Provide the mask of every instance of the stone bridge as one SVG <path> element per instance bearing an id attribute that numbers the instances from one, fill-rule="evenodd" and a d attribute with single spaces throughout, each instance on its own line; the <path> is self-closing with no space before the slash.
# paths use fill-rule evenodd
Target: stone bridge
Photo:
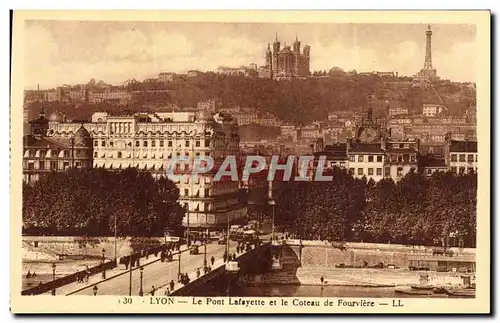
<path id="1" fill-rule="evenodd" d="M 269 271 L 272 266 L 272 247 L 271 243 L 265 243 L 258 247 L 238 256 L 235 261 L 238 267 L 237 272 L 232 272 L 229 268 L 227 264 L 220 264 L 217 268 L 213 268 L 211 272 L 201 276 L 180 288 L 175 290 L 171 295 L 174 296 L 213 296 L 230 295 L 231 286 L 239 279 L 247 275 L 254 275 L 263 274 Z"/>

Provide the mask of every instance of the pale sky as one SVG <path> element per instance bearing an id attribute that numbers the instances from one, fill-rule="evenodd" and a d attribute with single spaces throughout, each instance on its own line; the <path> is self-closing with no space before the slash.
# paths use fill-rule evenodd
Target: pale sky
<path id="1" fill-rule="evenodd" d="M 140 80 L 155 76 L 161 72 L 173 72 L 182 73 L 191 69 L 214 70 L 221 65 L 233 67 L 254 63 L 264 66 L 267 43 L 274 41 L 276 31 L 281 42 L 291 44 L 297 35 L 302 44 L 311 45 L 311 72 L 317 70 L 328 70 L 335 66 L 348 70 L 355 69 L 359 72 L 377 71 L 394 71 L 407 76 L 414 75 L 423 67 L 427 24 L 285 24 L 259 23 L 205 23 L 62 21 L 38 21 L 26 21 L 25 36 L 25 88 L 49 88 L 64 84 L 75 84 L 86 83 L 92 78 L 114 84 L 118 84 L 133 78 Z M 440 24 L 432 26 L 433 65 L 440 77 L 457 81 L 475 81 L 475 25 Z"/>

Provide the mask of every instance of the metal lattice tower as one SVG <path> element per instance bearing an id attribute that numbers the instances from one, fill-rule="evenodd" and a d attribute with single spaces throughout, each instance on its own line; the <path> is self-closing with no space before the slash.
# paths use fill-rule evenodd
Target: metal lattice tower
<path id="1" fill-rule="evenodd" d="M 428 29 L 426 32 L 426 53 L 425 58 L 424 69 L 432 69 L 432 52 L 431 39 L 432 33 L 430 25 L 428 25 Z"/>

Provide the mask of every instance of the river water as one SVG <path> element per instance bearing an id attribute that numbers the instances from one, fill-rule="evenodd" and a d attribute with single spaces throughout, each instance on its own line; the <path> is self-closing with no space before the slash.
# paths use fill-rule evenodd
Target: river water
<path id="1" fill-rule="evenodd" d="M 232 291 L 231 294 L 235 296 L 246 297 L 257 297 L 261 296 L 276 297 L 362 297 L 373 298 L 377 297 L 382 298 L 403 298 L 407 297 L 412 298 L 416 298 L 437 297 L 435 296 L 413 295 L 406 295 L 395 292 L 393 287 L 362 287 L 340 286 L 325 286 L 322 288 L 321 286 L 293 285 L 267 285 L 254 287 L 244 286 L 235 286 Z"/>

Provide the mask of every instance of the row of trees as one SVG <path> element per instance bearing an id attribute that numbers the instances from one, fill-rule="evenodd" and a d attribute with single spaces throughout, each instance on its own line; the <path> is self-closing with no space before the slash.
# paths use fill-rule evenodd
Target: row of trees
<path id="1" fill-rule="evenodd" d="M 173 182 L 164 178 L 156 180 L 148 172 L 140 172 L 132 168 L 117 172 L 111 172 L 103 169 L 81 170 L 72 169 L 67 172 L 51 173 L 32 184 L 23 186 L 23 229 L 25 233 L 41 234 L 102 236 L 113 235 L 116 221 L 117 232 L 118 236 L 146 236 L 163 235 L 165 228 L 175 230 L 180 229 L 185 210 L 177 203 L 179 195 L 178 190 Z"/>
<path id="2" fill-rule="evenodd" d="M 476 212 L 477 178 L 475 174 L 456 176 L 449 173 L 437 173 L 429 179 L 415 173 L 409 174 L 396 184 L 390 178 L 376 182 L 353 178 L 344 170 L 334 168 L 330 174 L 334 180 L 326 182 L 285 182 L 282 192 L 276 197 L 275 220 L 276 226 L 305 239 L 319 239 L 335 241 L 357 241 L 387 243 L 420 244 L 435 245 L 451 239 L 455 245 L 462 239 L 464 246 L 474 247 L 476 234 Z M 174 183 L 166 178 L 154 179 L 150 173 L 129 169 L 118 172 L 111 172 L 103 169 L 73 170 L 67 172 L 50 174 L 30 185 L 25 184 L 23 188 L 23 231 L 28 234 L 84 235 L 94 236 L 113 235 L 116 218 L 117 235 L 122 236 L 149 236 L 162 235 L 165 229 L 180 230 L 185 211 L 178 203 L 179 192 Z M 271 210 L 260 209 L 248 216 L 261 221 L 270 216 Z"/>
<path id="3" fill-rule="evenodd" d="M 439 173 L 428 179 L 419 174 L 409 174 L 396 184 L 390 179 L 384 179 L 376 183 L 372 180 L 356 179 L 339 169 L 331 172 L 334 179 L 330 182 L 288 182 L 277 200 L 275 220 L 277 226 L 304 239 L 323 239 L 335 241 L 357 241 L 387 243 L 441 245 L 443 241 L 458 244 L 461 239 L 465 246 L 475 246 L 476 226 L 476 201 L 477 179 L 475 174 L 456 176 L 449 173 Z"/>

